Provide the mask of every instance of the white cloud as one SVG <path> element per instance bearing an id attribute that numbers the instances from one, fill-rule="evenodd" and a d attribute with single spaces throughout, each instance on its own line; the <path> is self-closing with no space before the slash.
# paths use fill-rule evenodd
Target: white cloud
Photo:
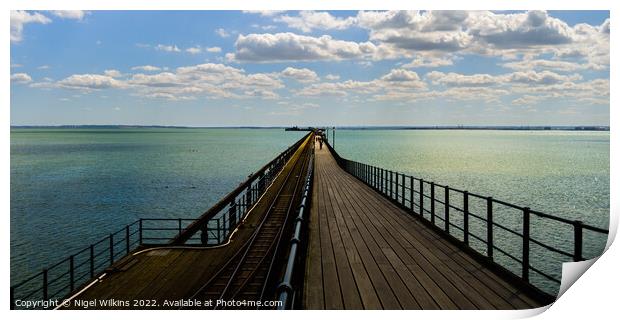
<path id="1" fill-rule="evenodd" d="M 280 74 L 284 77 L 295 79 L 297 81 L 303 83 L 315 82 L 319 80 L 319 78 L 315 71 L 305 68 L 298 69 L 292 67 L 288 67 L 283 70 Z"/>
<path id="2" fill-rule="evenodd" d="M 526 58 L 531 60 L 544 54 L 553 54 L 555 59 L 578 57 L 586 60 L 588 68 L 598 70 L 608 69 L 609 63 L 609 20 L 598 26 L 593 26 L 583 23 L 571 26 L 559 19 L 550 16 L 544 11 L 533 11 L 518 13 L 496 13 L 488 11 L 361 11 L 351 17 L 337 17 L 325 12 L 302 11 L 297 15 L 283 15 L 275 17 L 274 21 L 286 23 L 290 27 L 303 31 L 344 29 L 355 26 L 368 30 L 368 41 L 363 43 L 346 41 L 348 47 L 364 46 L 371 48 L 372 52 L 355 53 L 347 49 L 344 54 L 333 54 L 332 50 L 319 50 L 314 42 L 293 34 L 269 34 L 241 36 L 237 41 L 237 60 L 244 61 L 320 60 L 331 59 L 391 59 L 414 58 L 405 68 L 448 66 L 459 55 L 474 54 L 500 57 L 513 60 Z M 275 58 L 269 58 L 270 50 L 275 48 L 292 49 L 290 54 L 273 52 Z M 342 40 L 330 39 L 330 43 Z"/>
<path id="3" fill-rule="evenodd" d="M 220 37 L 225 38 L 229 37 L 231 34 L 229 32 L 222 28 L 219 28 L 215 30 L 215 33 L 220 36 Z"/>
<path id="4" fill-rule="evenodd" d="M 556 60 L 532 59 L 534 60 L 528 60 L 514 61 L 503 63 L 502 66 L 506 68 L 517 70 L 555 70 L 567 72 L 572 71 L 587 69 L 592 69 L 599 70 L 601 66 L 588 63 L 579 63 L 566 61 Z"/>
<path id="5" fill-rule="evenodd" d="M 24 84 L 32 82 L 32 79 L 28 74 L 24 73 L 14 73 L 16 74 L 12 74 L 10 77 L 11 82 L 17 83 Z"/>
<path id="6" fill-rule="evenodd" d="M 319 37 L 304 36 L 291 33 L 278 33 L 276 34 L 258 34 L 240 35 L 235 43 L 236 51 L 234 55 L 234 59 L 240 61 L 266 62 L 271 61 L 292 61 L 315 60 L 336 60 L 368 57 L 373 55 L 378 49 L 370 42 L 358 43 L 349 41 L 337 40 L 327 35 Z"/>
<path id="7" fill-rule="evenodd" d="M 30 13 L 26 11 L 16 10 L 18 11 L 10 11 L 10 38 L 11 42 L 20 42 L 22 39 L 23 27 L 25 24 L 32 23 L 47 24 L 53 22 L 49 18 L 37 12 L 33 13 Z"/>
<path id="8" fill-rule="evenodd" d="M 122 76 L 122 73 L 119 71 L 114 69 L 104 70 L 104 75 L 114 78 L 118 78 Z"/>
<path id="9" fill-rule="evenodd" d="M 340 76 L 338 75 L 333 74 L 329 74 L 325 76 L 325 79 L 333 81 L 341 79 L 340 78 Z"/>
<path id="10" fill-rule="evenodd" d="M 415 72 L 402 69 L 394 69 L 377 79 L 369 81 L 360 81 L 348 80 L 341 82 L 326 82 L 313 84 L 294 92 L 301 96 L 330 96 L 343 97 L 352 93 L 365 95 L 382 92 L 401 91 L 413 92 L 426 90 L 426 85 Z"/>
<path id="11" fill-rule="evenodd" d="M 262 16 L 267 17 L 271 17 L 277 15 L 281 13 L 286 12 L 285 10 L 245 10 L 242 12 L 252 14 L 259 14 Z"/>
<path id="12" fill-rule="evenodd" d="M 175 45 L 168 45 L 158 44 L 159 45 L 155 46 L 155 49 L 159 51 L 170 52 L 181 52 L 181 50 Z"/>
<path id="13" fill-rule="evenodd" d="M 202 52 L 202 48 L 199 46 L 195 46 L 197 47 L 192 47 L 185 49 L 185 51 L 191 54 L 198 54 Z"/>
<path id="14" fill-rule="evenodd" d="M 210 47 L 206 49 L 207 52 L 214 53 L 218 53 L 222 51 L 223 50 L 219 47 Z"/>
<path id="15" fill-rule="evenodd" d="M 454 61 L 450 58 L 443 57 L 425 56 L 418 55 L 410 62 L 401 66 L 404 68 L 419 68 L 423 67 L 430 68 L 438 67 L 447 66 L 453 65 Z"/>
<path id="16" fill-rule="evenodd" d="M 77 74 L 68 77 L 62 80 L 57 82 L 57 84 L 59 87 L 71 89 L 92 90 L 103 89 L 116 88 L 120 88 L 124 86 L 123 82 L 115 79 L 109 76 L 96 74 Z"/>
<path id="17" fill-rule="evenodd" d="M 545 98 L 541 96 L 524 95 L 524 96 L 518 98 L 511 101 L 512 105 L 518 105 L 529 106 L 537 104 L 539 102 Z"/>
<path id="18" fill-rule="evenodd" d="M 326 12 L 306 11 L 301 11 L 298 16 L 294 16 L 284 15 L 277 18 L 273 21 L 282 22 L 288 25 L 289 28 L 297 29 L 307 33 L 315 29 L 327 30 L 332 29 L 346 29 L 353 25 L 356 21 L 355 17 L 337 18 Z"/>
<path id="19" fill-rule="evenodd" d="M 42 66 L 38 66 L 37 69 L 41 70 L 45 70 L 50 69 L 50 66 L 48 65 L 40 65 Z"/>
<path id="20" fill-rule="evenodd" d="M 136 66 L 131 68 L 131 70 L 140 70 L 150 72 L 154 71 L 158 71 L 162 69 L 159 67 L 154 66 L 150 65 L 144 65 L 142 66 Z"/>
<path id="21" fill-rule="evenodd" d="M 86 11 L 78 10 L 58 10 L 56 11 L 50 11 L 51 14 L 58 17 L 63 19 L 67 19 L 82 20 L 85 16 L 87 13 Z"/>
<path id="22" fill-rule="evenodd" d="M 427 79 L 432 81 L 433 84 L 439 84 L 448 86 L 471 87 L 477 87 L 475 86 L 485 87 L 506 84 L 510 83 L 514 84 L 535 85 L 549 85 L 566 82 L 581 80 L 581 76 L 577 74 L 571 75 L 563 75 L 548 71 L 539 72 L 531 70 L 529 71 L 519 71 L 507 74 L 496 75 L 484 74 L 475 74 L 467 75 L 450 72 L 446 73 L 435 71 L 429 72 L 426 76 Z"/>
<path id="23" fill-rule="evenodd" d="M 433 71 L 426 74 L 426 78 L 431 81 L 435 84 L 441 84 L 449 86 L 490 86 L 498 82 L 498 78 L 494 76 L 487 74 L 480 74 L 466 75 L 454 73 L 453 72 L 447 73 L 440 72 L 436 71 Z"/>

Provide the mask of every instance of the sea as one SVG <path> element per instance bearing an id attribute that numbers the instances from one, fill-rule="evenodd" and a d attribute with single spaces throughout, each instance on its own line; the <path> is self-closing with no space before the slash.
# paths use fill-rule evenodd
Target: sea
<path id="1" fill-rule="evenodd" d="M 12 128 L 10 139 L 10 237 L 11 283 L 15 283 L 140 218 L 196 218 L 251 174 L 303 136 L 305 132 L 287 131 L 282 129 L 214 128 Z M 602 228 L 608 228 L 610 207 L 610 132 L 483 130 L 367 130 L 337 129 L 328 136 L 342 157 L 392 170 L 504 201 Z M 585 234 L 584 255 L 595 256 L 603 251 L 606 237 Z M 540 239 L 561 244 L 570 230 L 560 230 L 563 226 L 546 225 Z M 557 268 L 546 268 L 549 272 L 557 274 Z M 518 224 L 516 218 L 505 222 Z"/>

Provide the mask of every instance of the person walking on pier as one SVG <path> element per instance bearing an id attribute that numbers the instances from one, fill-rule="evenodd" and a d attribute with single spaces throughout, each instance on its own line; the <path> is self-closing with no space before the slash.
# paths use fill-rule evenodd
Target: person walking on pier
<path id="1" fill-rule="evenodd" d="M 320 149 L 321 150 L 322 150 L 323 142 L 322 136 L 319 136 L 318 138 Z"/>

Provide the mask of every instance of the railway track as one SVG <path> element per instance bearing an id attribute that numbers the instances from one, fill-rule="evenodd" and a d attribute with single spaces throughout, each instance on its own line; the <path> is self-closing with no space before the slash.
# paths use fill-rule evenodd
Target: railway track
<path id="1" fill-rule="evenodd" d="M 245 245 L 208 281 L 197 290 L 189 299 L 212 300 L 214 309 L 228 308 L 223 304 L 218 304 L 217 301 L 244 301 L 251 302 L 264 301 L 268 298 L 273 298 L 274 290 L 275 273 L 281 270 L 278 259 L 282 236 L 287 233 L 289 217 L 296 211 L 304 181 L 304 174 L 307 169 L 313 145 L 311 136 L 306 142 L 299 158 L 290 160 L 295 162 L 286 174 L 284 182 L 280 186 L 275 196 L 257 227 Z M 252 304 L 231 307 L 256 309 L 261 306 Z"/>

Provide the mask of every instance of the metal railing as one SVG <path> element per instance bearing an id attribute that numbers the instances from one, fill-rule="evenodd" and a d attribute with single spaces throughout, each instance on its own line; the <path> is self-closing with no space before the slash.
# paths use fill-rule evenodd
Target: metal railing
<path id="1" fill-rule="evenodd" d="M 410 213 L 417 215 L 435 228 L 440 230 L 454 241 L 478 255 L 479 260 L 490 263 L 502 272 L 520 279 L 531 286 L 546 298 L 550 298 L 557 293 L 561 279 L 561 262 L 580 261 L 596 256 L 601 253 L 600 243 L 605 243 L 608 230 L 588 225 L 580 221 L 566 219 L 467 191 L 378 167 L 342 158 L 327 144 L 338 164 L 345 170 Z M 584 255 L 584 232 L 590 232 L 589 238 L 589 256 Z M 556 232 L 554 237 L 547 236 L 551 232 Z M 549 243 L 548 238 L 557 240 Z"/>
<path id="2" fill-rule="evenodd" d="M 309 212 L 310 202 L 313 181 L 314 155 L 313 153 L 309 161 L 308 172 L 305 181 L 305 185 L 302 198 L 300 202 L 298 215 L 295 221 L 294 233 L 290 241 L 290 248 L 284 275 L 281 282 L 277 288 L 276 296 L 281 303 L 277 306 L 279 310 L 290 309 L 294 307 L 296 292 L 299 291 L 294 288 L 294 277 L 297 277 L 295 273 L 295 267 L 300 264 L 303 257 L 302 248 L 302 233 L 305 228 L 303 223 L 307 223 L 306 212 Z"/>
<path id="3" fill-rule="evenodd" d="M 11 309 L 19 309 L 24 307 L 22 302 L 31 301 L 42 301 L 59 300 L 83 286 L 90 280 L 100 276 L 109 267 L 138 248 L 166 244 L 183 232 L 194 219 L 178 218 L 142 218 L 109 235 L 60 261 L 10 287 Z M 201 239 L 194 237 L 190 242 L 199 243 Z M 51 309 L 57 305 L 50 305 Z"/>
<path id="4" fill-rule="evenodd" d="M 202 244 L 207 245 L 216 245 L 226 241 L 231 232 L 235 230 L 239 223 L 245 216 L 262 195 L 287 162 L 307 137 L 312 133 L 310 132 L 255 173 L 249 176 L 247 180 L 242 183 L 207 211 L 199 217 L 188 227 L 186 231 L 178 235 L 171 243 L 176 245 L 185 243 L 197 233 L 201 231 Z M 213 233 L 212 230 L 217 230 L 217 233 Z"/>

